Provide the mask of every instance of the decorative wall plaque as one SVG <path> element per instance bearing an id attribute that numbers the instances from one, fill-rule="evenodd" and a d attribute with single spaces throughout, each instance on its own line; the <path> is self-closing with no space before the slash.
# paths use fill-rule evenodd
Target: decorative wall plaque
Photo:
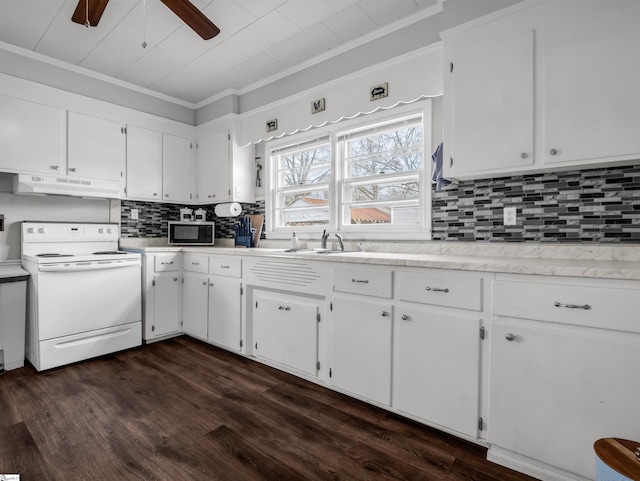
<path id="1" fill-rule="evenodd" d="M 273 119 L 266 122 L 266 131 L 269 132 L 277 130 L 277 119 Z"/>
<path id="2" fill-rule="evenodd" d="M 384 98 L 388 96 L 388 84 L 386 81 L 385 83 L 374 86 L 370 88 L 370 100 L 373 101 L 379 99 Z"/>
<path id="3" fill-rule="evenodd" d="M 321 98 L 321 99 L 316 100 L 311 103 L 311 113 L 313 114 L 324 111 L 325 109 L 325 98 Z"/>

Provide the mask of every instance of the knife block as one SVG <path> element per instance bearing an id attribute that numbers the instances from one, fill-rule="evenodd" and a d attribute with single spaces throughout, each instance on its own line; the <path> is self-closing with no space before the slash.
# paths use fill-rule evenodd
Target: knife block
<path id="1" fill-rule="evenodd" d="M 235 246 L 238 247 L 252 247 L 252 236 L 250 235 L 247 236 L 243 235 L 237 235 L 235 238 Z"/>

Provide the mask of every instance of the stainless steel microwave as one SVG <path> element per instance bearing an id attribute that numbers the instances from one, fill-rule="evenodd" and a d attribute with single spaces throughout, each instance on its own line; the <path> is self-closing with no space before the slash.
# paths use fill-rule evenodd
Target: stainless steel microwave
<path id="1" fill-rule="evenodd" d="M 182 222 L 168 222 L 168 243 L 174 245 L 214 245 L 215 233 L 215 222 L 189 221 L 184 221 Z"/>

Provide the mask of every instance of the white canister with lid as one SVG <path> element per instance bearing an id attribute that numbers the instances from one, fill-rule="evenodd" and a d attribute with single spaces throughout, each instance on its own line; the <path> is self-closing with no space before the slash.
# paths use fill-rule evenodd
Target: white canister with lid
<path id="1" fill-rule="evenodd" d="M 202 222 L 206 221 L 206 210 L 202 209 L 196 209 L 194 213 L 194 220 L 200 222 Z"/>
<path id="2" fill-rule="evenodd" d="M 180 221 L 192 221 L 194 220 L 193 215 L 193 210 L 189 208 L 184 208 L 180 209 Z"/>

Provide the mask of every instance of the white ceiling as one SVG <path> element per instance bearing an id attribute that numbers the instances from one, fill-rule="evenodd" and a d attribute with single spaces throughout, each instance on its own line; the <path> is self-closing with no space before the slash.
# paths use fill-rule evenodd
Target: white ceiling
<path id="1" fill-rule="evenodd" d="M 0 0 L 0 41 L 54 59 L 62 65 L 89 71 L 165 95 L 193 105 L 202 105 L 234 89 L 239 94 L 256 86 L 354 47 L 369 39 L 400 28 L 439 11 L 438 5 L 442 0 L 191 0 L 222 32 L 208 42 L 203 40 L 158 0 L 110 0 L 97 27 L 88 28 L 70 21 L 79 0 Z M 141 46 L 144 39 L 148 45 L 146 49 Z"/>

